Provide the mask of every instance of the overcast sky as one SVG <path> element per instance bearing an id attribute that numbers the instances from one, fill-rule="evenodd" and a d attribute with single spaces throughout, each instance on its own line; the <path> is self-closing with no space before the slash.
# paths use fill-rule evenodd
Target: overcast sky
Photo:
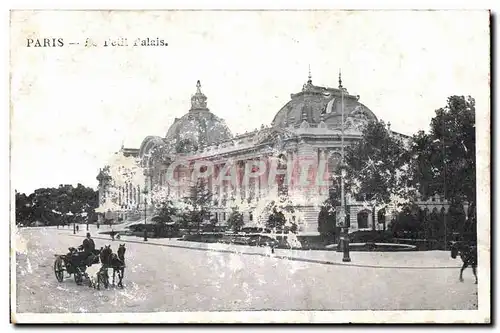
<path id="1" fill-rule="evenodd" d="M 279 109 L 289 101 L 291 93 L 299 92 L 307 79 L 309 64 L 314 85 L 338 86 L 338 68 L 342 68 L 343 85 L 382 120 L 390 121 L 394 130 L 407 134 L 426 129 L 436 109 L 443 106 L 450 94 L 475 96 L 479 115 L 489 111 L 489 20 L 487 12 L 446 11 L 364 12 L 270 12 L 98 12 L 60 12 L 14 13 L 11 20 L 11 93 L 12 187 L 22 192 L 31 192 L 37 188 L 79 183 L 97 187 L 96 175 L 112 153 L 119 149 L 123 141 L 125 147 L 138 148 L 147 135 L 164 136 L 175 118 L 188 112 L 197 80 L 201 81 L 211 111 L 225 120 L 234 134 L 269 124 Z M 169 47 L 102 47 L 106 38 L 126 37 L 130 45 L 137 38 L 165 39 Z M 59 48 L 26 48 L 26 38 L 63 37 L 66 46 Z M 94 48 L 83 48 L 86 38 L 91 38 L 100 45 Z M 68 42 L 80 42 L 71 47 Z"/>

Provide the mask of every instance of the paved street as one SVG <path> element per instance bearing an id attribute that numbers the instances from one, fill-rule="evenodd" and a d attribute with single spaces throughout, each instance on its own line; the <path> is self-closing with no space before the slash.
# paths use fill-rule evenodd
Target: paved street
<path id="1" fill-rule="evenodd" d="M 85 286 L 77 286 L 71 277 L 61 283 L 57 282 L 53 270 L 54 254 L 66 253 L 68 247 L 79 245 L 84 238 L 74 237 L 69 230 L 58 230 L 53 228 L 20 229 L 17 238 L 17 312 L 137 312 L 170 311 L 265 310 L 386 310 L 477 309 L 477 289 L 470 269 L 464 273 L 465 283 L 458 282 L 458 261 L 449 261 L 449 253 L 437 252 L 395 253 L 352 253 L 354 266 L 315 263 L 258 255 L 253 255 L 192 249 L 127 242 L 125 282 L 125 289 L 95 290 Z M 328 260 L 341 262 L 341 254 L 332 252 L 301 251 L 302 256 L 334 256 Z M 117 251 L 118 241 L 96 239 L 96 247 L 112 244 L 113 250 Z M 197 247 L 196 243 L 171 241 L 172 245 L 184 244 Z M 281 250 L 275 254 L 284 257 L 289 250 Z M 381 266 L 364 267 L 369 263 L 377 263 Z M 395 268 L 406 264 L 406 268 Z"/>

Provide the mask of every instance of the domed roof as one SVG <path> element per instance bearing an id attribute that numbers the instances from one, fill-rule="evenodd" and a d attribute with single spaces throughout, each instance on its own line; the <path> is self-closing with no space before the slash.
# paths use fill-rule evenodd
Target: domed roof
<path id="1" fill-rule="evenodd" d="M 370 120 L 377 120 L 375 114 L 359 101 L 359 96 L 350 95 L 342 86 L 340 76 L 339 79 L 339 88 L 328 88 L 313 85 L 310 75 L 309 80 L 304 85 L 302 91 L 295 94 L 291 94 L 291 99 L 276 115 L 272 123 L 274 127 L 285 128 L 291 125 L 298 125 L 305 120 L 310 124 L 318 124 L 323 120 L 329 128 L 337 128 L 341 126 L 342 98 L 344 106 L 344 117 L 361 117 Z"/>
<path id="2" fill-rule="evenodd" d="M 224 120 L 211 113 L 207 107 L 207 98 L 201 91 L 201 84 L 198 80 L 196 93 L 191 97 L 191 108 L 188 113 L 180 118 L 176 118 L 174 122 L 169 129 L 166 135 L 165 140 L 169 146 L 169 150 L 175 153 L 185 153 L 198 150 L 202 146 L 212 145 L 222 141 L 231 139 L 232 135 Z"/>

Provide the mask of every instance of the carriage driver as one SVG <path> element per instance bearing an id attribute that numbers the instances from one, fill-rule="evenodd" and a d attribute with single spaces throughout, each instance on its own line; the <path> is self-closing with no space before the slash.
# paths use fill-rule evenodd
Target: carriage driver
<path id="1" fill-rule="evenodd" d="M 83 241 L 82 245 L 78 248 L 82 250 L 82 252 L 76 253 L 73 255 L 73 259 L 75 263 L 77 263 L 88 259 L 91 255 L 95 249 L 95 244 L 92 238 L 91 237 L 90 233 L 86 233 L 86 237 Z"/>
<path id="2" fill-rule="evenodd" d="M 95 244 L 92 238 L 91 237 L 90 233 L 88 233 L 87 232 L 86 237 L 83 241 L 82 246 L 83 252 L 87 254 L 88 257 L 95 249 Z"/>

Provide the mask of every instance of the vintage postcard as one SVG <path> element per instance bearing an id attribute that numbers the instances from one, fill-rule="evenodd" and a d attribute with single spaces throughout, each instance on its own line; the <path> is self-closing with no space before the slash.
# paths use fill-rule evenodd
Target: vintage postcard
<path id="1" fill-rule="evenodd" d="M 200 10 L 11 10 L 10 19 L 11 322 L 16 323 L 490 323 L 490 12 L 482 11 Z"/>

